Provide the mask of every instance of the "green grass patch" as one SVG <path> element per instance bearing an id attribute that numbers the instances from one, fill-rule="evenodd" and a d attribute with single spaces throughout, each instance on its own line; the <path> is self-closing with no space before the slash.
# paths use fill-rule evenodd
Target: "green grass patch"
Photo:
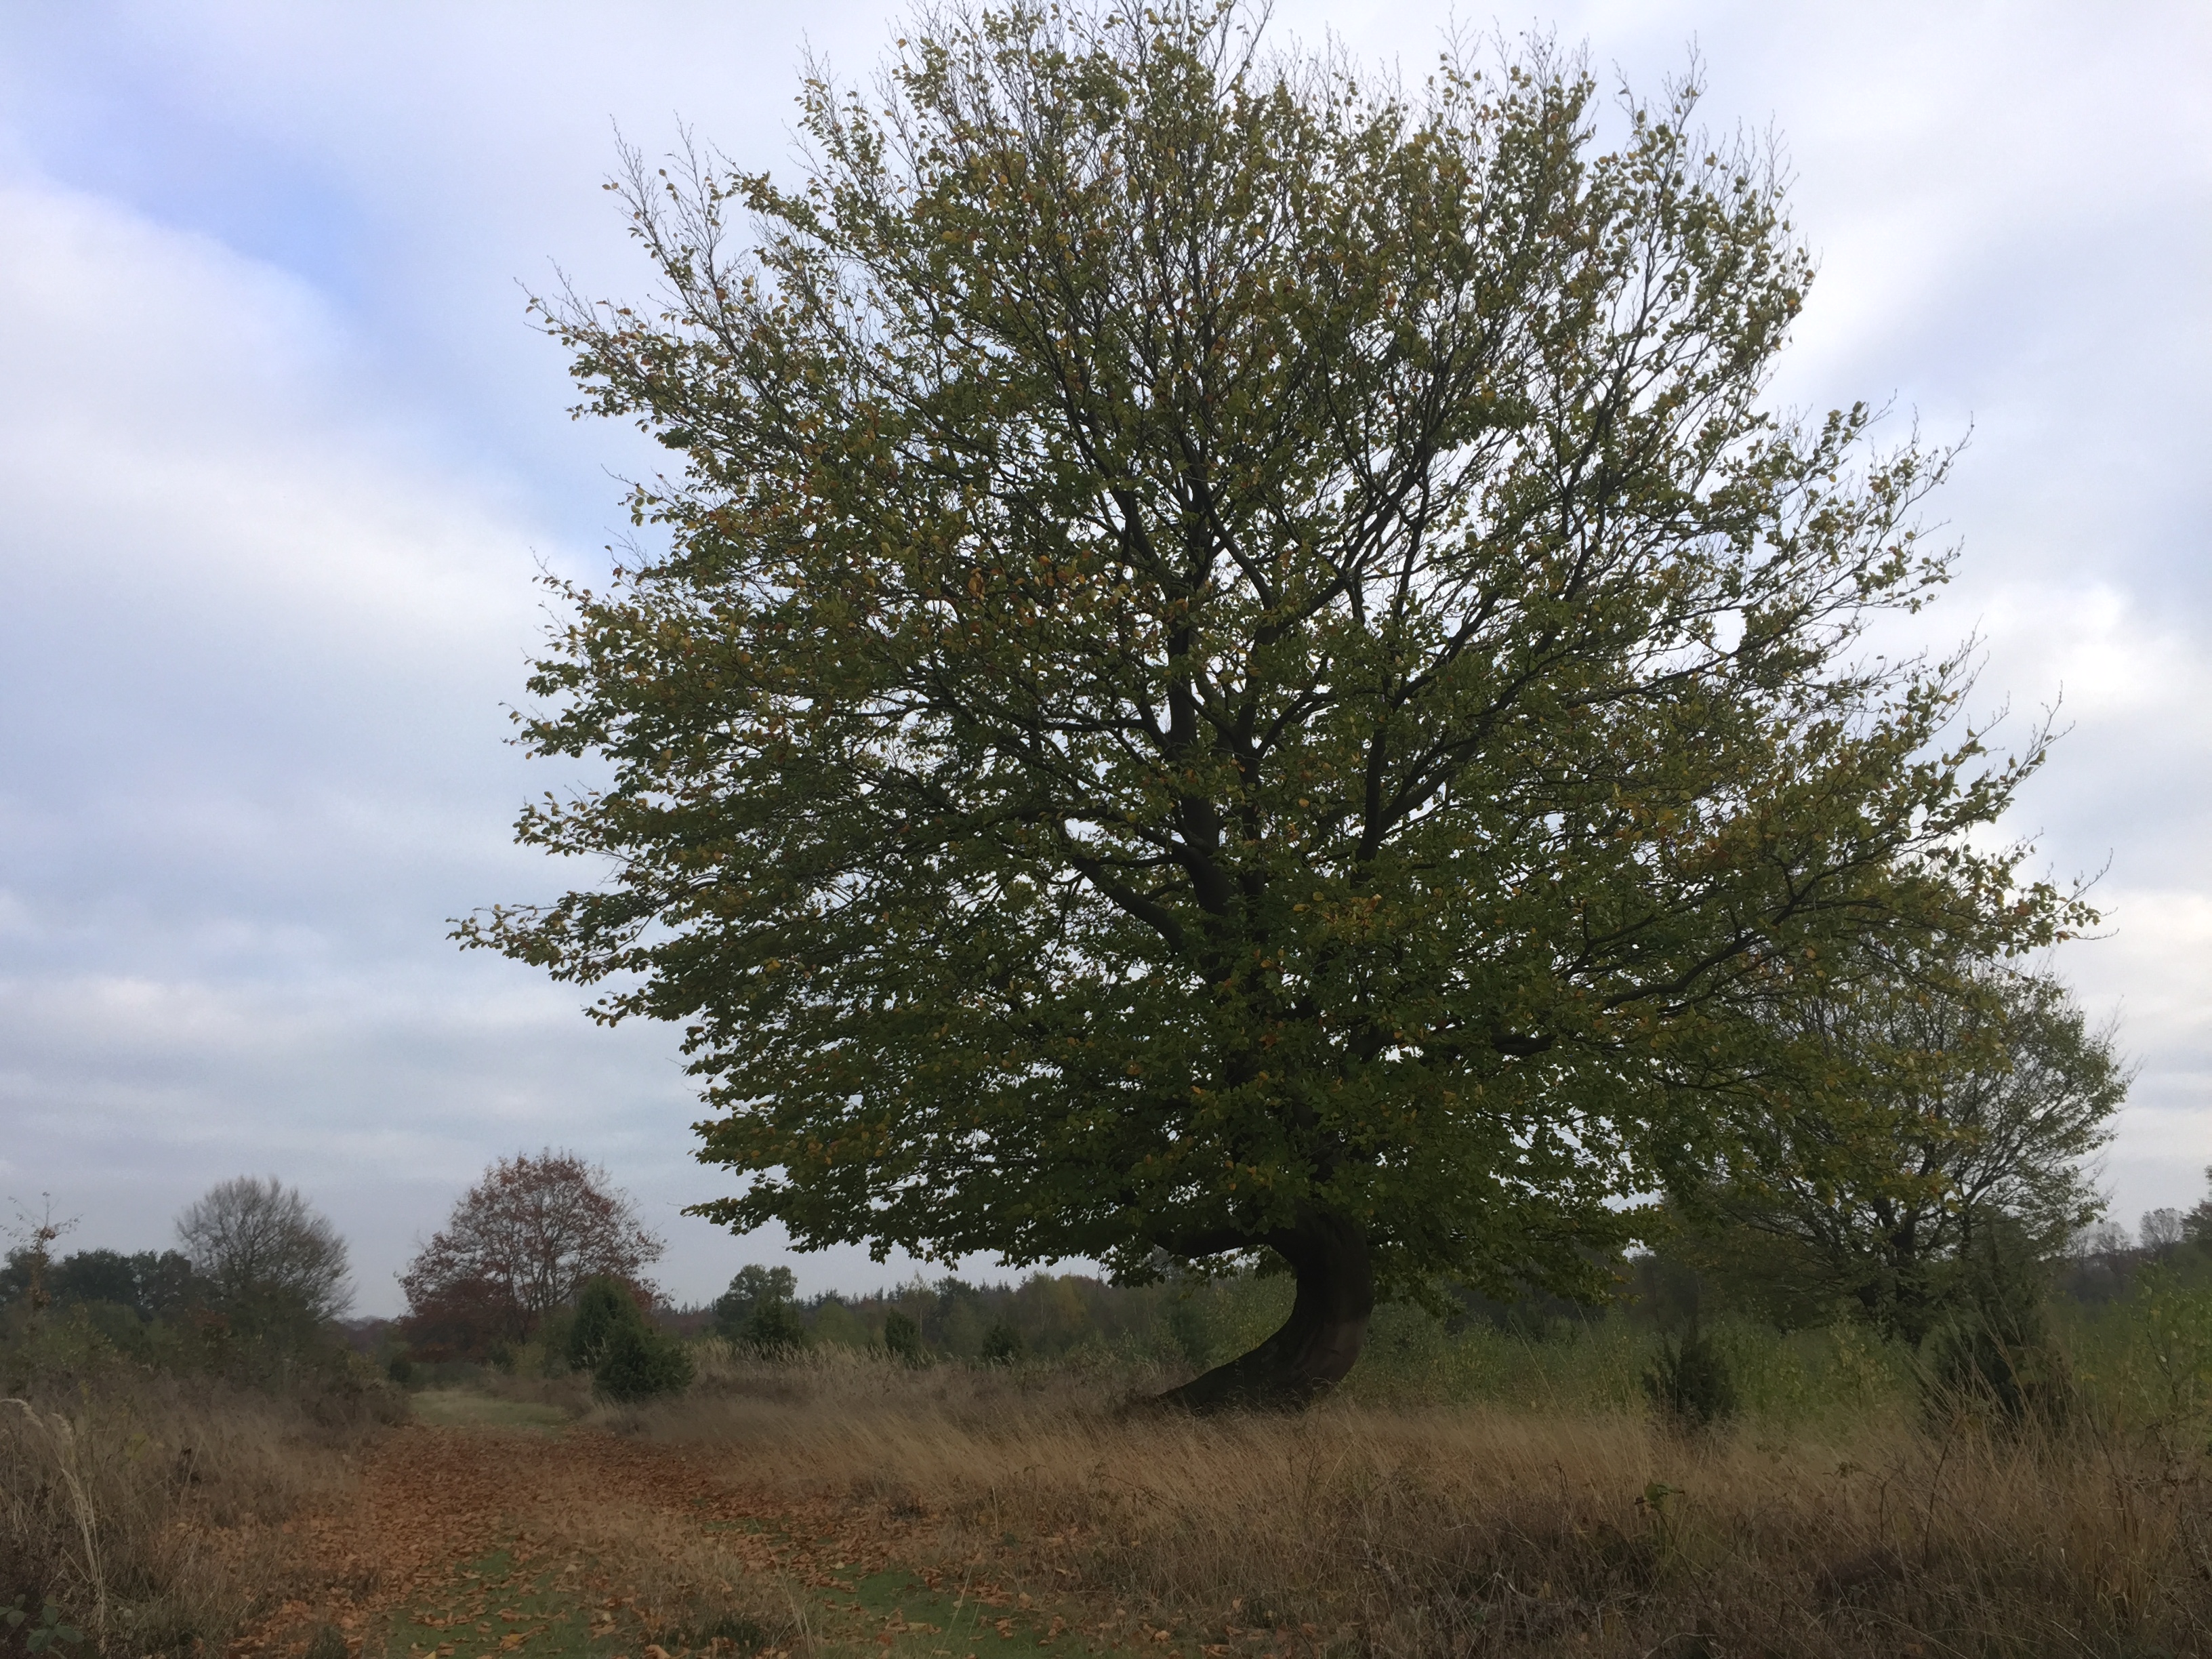
<path id="1" fill-rule="evenodd" d="M 382 1645 L 383 1659 L 616 1659 L 655 1644 L 670 1655 L 750 1656 L 772 1644 L 757 1622 L 737 1612 L 702 1613 L 696 1627 L 676 1628 L 647 1618 L 597 1563 L 576 1558 L 523 1558 L 510 1547 L 459 1565 L 447 1585 L 395 1612 Z M 1076 1632 L 1042 1609 L 995 1605 L 917 1571 L 893 1567 L 799 1592 L 814 1650 L 877 1659 L 1068 1659 L 1090 1650 Z M 728 1523 L 709 1523 L 708 1531 L 731 1530 Z"/>
<path id="2" fill-rule="evenodd" d="M 962 1587 L 932 1586 L 921 1574 L 894 1567 L 841 1583 L 836 1589 L 815 1591 L 823 1620 L 816 1633 L 830 1645 L 904 1655 L 912 1659 L 1060 1659 L 1087 1650 L 1072 1629 L 1051 1635 L 1049 1617 L 1042 1610 L 991 1605 L 963 1593 Z"/>
<path id="3" fill-rule="evenodd" d="M 510 1550 L 499 1550 L 460 1566 L 446 1589 L 402 1610 L 395 1617 L 386 1642 L 386 1659 L 501 1659 L 520 1653 L 529 1659 L 585 1659 L 635 1648 L 641 1640 L 635 1624 L 594 1603 L 611 1598 L 595 1594 L 580 1563 L 542 1565 L 520 1561 Z"/>
<path id="4" fill-rule="evenodd" d="M 557 1431 L 570 1421 L 569 1414 L 559 1407 L 539 1403 L 504 1400 L 463 1389 L 426 1389 L 411 1396 L 416 1419 L 435 1426 L 518 1429 L 542 1431 Z"/>

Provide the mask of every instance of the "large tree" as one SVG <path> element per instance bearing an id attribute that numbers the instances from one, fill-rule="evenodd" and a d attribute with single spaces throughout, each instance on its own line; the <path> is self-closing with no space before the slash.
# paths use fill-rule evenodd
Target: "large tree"
<path id="1" fill-rule="evenodd" d="M 711 1109 L 700 1155 L 743 1179 L 702 1212 L 740 1230 L 779 1220 L 801 1244 L 1102 1260 L 1125 1273 L 1255 1258 L 1295 1275 L 1294 1311 L 1276 1337 L 1181 1392 L 1191 1404 L 1308 1399 L 1354 1362 L 1376 1295 L 1457 1277 L 1572 1285 L 1636 1221 L 1629 1200 L 1697 1167 L 1753 1091 L 1776 1000 L 1820 983 L 1833 951 L 2001 951 L 2063 928 L 2070 903 L 1974 840 L 2041 751 L 1991 763 L 1958 717 L 1959 666 L 1853 654 L 1870 614 L 1923 603 L 1946 568 L 1911 520 L 1942 458 L 1869 449 L 1863 407 L 1806 422 L 1765 411 L 1761 391 L 1808 280 L 1768 162 L 1695 133 L 1688 91 L 1619 110 L 1607 146 L 1588 74 L 1544 47 L 1487 74 L 1451 58 L 1418 97 L 1358 83 L 1338 64 L 1262 56 L 1243 12 L 1161 9 L 932 13 L 865 93 L 805 82 L 810 173 L 795 188 L 703 164 L 617 181 L 664 287 L 652 305 L 548 304 L 594 412 L 636 421 L 684 460 L 631 498 L 646 534 L 605 592 L 566 588 L 572 615 L 536 672 L 526 744 L 609 765 L 606 787 L 526 811 L 524 842 L 611 863 L 611 881 L 464 924 L 462 936 L 608 990 L 597 1012 L 678 1021 Z"/>

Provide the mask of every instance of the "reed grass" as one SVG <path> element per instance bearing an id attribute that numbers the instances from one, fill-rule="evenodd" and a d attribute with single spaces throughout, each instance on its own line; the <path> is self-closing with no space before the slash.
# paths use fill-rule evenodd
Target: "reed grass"
<path id="1" fill-rule="evenodd" d="M 1838 1339 L 1769 1354 L 1780 1377 L 1788 1357 L 1828 1392 L 1859 1391 L 1849 1413 L 1771 1392 L 1731 1427 L 1686 1437 L 1604 1393 L 1626 1362 L 1601 1349 L 1587 1355 L 1582 1399 L 1419 1401 L 1402 1387 L 1353 1389 L 1304 1416 L 1198 1419 L 1131 1405 L 1169 1376 L 1128 1366 L 1078 1373 L 945 1366 L 920 1371 L 842 1352 L 777 1366 L 718 1355 L 686 1399 L 600 1417 L 603 1424 L 719 1457 L 729 1480 L 926 1513 L 939 1559 L 989 1571 L 1031 1596 L 1081 1598 L 1185 1656 L 1242 1651 L 1413 1656 L 1494 1654 L 2178 1654 L 2212 1650 L 2212 1474 L 2202 1445 L 2083 1417 L 2065 1430 L 1996 1427 L 1972 1410 L 1930 1413 L 1881 1359 Z"/>
<path id="2" fill-rule="evenodd" d="M 63 1369 L 18 1381 L 24 1392 L 0 1399 L 0 1603 L 18 1597 L 33 1615 L 48 1600 L 59 1606 L 95 1652 L 142 1654 L 219 1650 L 253 1610 L 296 1583 L 305 1566 L 283 1524 L 308 1505 L 339 1501 L 350 1481 L 349 1454 L 403 1409 L 384 1390 L 313 1382 L 279 1394 L 210 1376 L 160 1372 L 86 1351 Z"/>

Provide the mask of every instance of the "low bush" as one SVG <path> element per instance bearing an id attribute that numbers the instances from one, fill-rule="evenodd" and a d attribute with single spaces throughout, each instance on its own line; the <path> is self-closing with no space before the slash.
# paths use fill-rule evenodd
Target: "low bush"
<path id="1" fill-rule="evenodd" d="M 742 1338 L 744 1344 L 767 1357 L 787 1356 L 807 1346 L 809 1332 L 796 1307 L 788 1298 L 779 1297 L 762 1300 L 752 1308 L 744 1324 Z"/>
<path id="2" fill-rule="evenodd" d="M 574 1309 L 566 1322 L 565 1358 L 571 1369 L 593 1371 L 606 1356 L 618 1330 L 644 1328 L 644 1316 L 631 1290 L 617 1279 L 597 1277 L 581 1285 Z"/>
<path id="3" fill-rule="evenodd" d="M 1739 1395 L 1724 1352 L 1694 1318 L 1677 1334 L 1662 1338 L 1651 1364 L 1640 1381 L 1646 1396 L 1667 1423 L 1681 1430 L 1700 1430 L 1735 1417 L 1740 1409 Z"/>
<path id="4" fill-rule="evenodd" d="M 922 1345 L 920 1328 L 915 1321 L 903 1311 L 893 1310 L 886 1314 L 884 1328 L 884 1350 L 895 1359 L 909 1365 L 921 1365 L 927 1357 Z"/>
<path id="5" fill-rule="evenodd" d="M 600 1277 L 582 1286 L 568 1333 L 567 1358 L 574 1368 L 590 1371 L 596 1389 L 613 1401 L 629 1403 L 683 1390 L 691 1381 L 694 1362 L 681 1342 L 652 1328 L 631 1288 L 618 1280 Z"/>
<path id="6" fill-rule="evenodd" d="M 641 1325 L 621 1327 L 613 1334 L 592 1373 L 595 1388 L 612 1401 L 626 1404 L 684 1391 L 694 1376 L 694 1361 L 683 1344 Z"/>
<path id="7" fill-rule="evenodd" d="M 1011 1364 L 1023 1357 L 1025 1350 L 1021 1333 L 1011 1322 L 1002 1319 L 992 1324 L 984 1336 L 980 1356 L 984 1363 L 991 1364 Z"/>
<path id="8" fill-rule="evenodd" d="M 1959 1264 L 1957 1284 L 1948 1315 L 1929 1334 L 1922 1351 L 1926 1405 L 1939 1418 L 1963 1414 L 1987 1418 L 2014 1430 L 2033 1421 L 2046 1428 L 2061 1427 L 2075 1404 L 2070 1368 L 2055 1337 L 2046 1299 L 2048 1276 L 2045 1266 L 2000 1231 L 1978 1242 Z"/>

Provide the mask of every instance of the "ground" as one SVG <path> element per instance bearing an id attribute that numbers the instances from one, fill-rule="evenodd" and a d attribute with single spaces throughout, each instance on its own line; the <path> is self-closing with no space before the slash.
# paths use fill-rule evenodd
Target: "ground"
<path id="1" fill-rule="evenodd" d="M 359 1659 L 695 1659 L 784 1650 L 802 1638 L 811 1650 L 941 1659 L 1019 1659 L 1087 1650 L 1074 1607 L 1057 1612 L 974 1571 L 931 1561 L 932 1516 L 909 1497 L 866 1491 L 796 1498 L 788 1486 L 748 1477 L 741 1449 L 662 1444 L 569 1423 L 560 1410 L 455 1392 L 422 1395 L 415 1420 L 386 1434 L 364 1453 L 353 1492 L 295 1521 L 321 1592 L 275 1607 L 231 1650 L 235 1659 L 339 1659 L 341 1650 Z"/>
<path id="2" fill-rule="evenodd" d="M 1096 1659 L 1111 1649 L 1153 1659 L 1875 1659 L 2212 1655 L 2212 1432 L 2198 1417 L 2131 1425 L 2112 1413 L 2014 1425 L 1967 1408 L 1938 1418 L 1910 1390 L 1694 1431 L 1629 1404 L 1337 1397 L 1304 1414 L 1202 1417 L 1129 1408 L 1159 1380 L 1076 1368 L 919 1367 L 831 1353 L 794 1364 L 729 1361 L 682 1398 L 632 1410 L 593 1401 L 576 1380 L 488 1379 L 485 1392 L 416 1394 L 410 1421 L 324 1448 L 312 1483 L 284 1485 L 283 1460 L 307 1462 L 298 1419 L 273 1415 L 197 1505 L 212 1539 L 248 1534 L 256 1553 L 232 1577 L 269 1605 L 228 1659 Z M 223 1520 L 253 1514 L 255 1445 L 289 1533 Z"/>

